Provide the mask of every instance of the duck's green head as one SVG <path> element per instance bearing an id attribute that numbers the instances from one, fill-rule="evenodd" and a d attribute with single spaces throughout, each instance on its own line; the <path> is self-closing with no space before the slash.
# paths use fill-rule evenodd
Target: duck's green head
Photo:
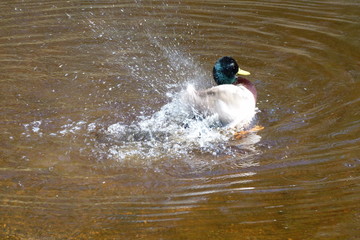
<path id="1" fill-rule="evenodd" d="M 216 61 L 216 62 L 213 69 L 213 75 L 214 79 L 218 85 L 225 84 L 233 84 L 236 80 L 236 75 L 250 75 L 250 73 L 246 71 L 240 69 L 236 61 L 231 57 L 225 56 Z"/>

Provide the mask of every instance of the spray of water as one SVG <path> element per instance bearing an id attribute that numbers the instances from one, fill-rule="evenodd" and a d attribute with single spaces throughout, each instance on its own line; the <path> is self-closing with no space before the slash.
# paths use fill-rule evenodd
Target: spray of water
<path id="1" fill-rule="evenodd" d="M 60 130 L 49 134 L 54 137 L 62 137 L 68 134 L 85 136 L 85 142 L 89 143 L 95 156 L 101 158 L 111 159 L 120 162 L 152 162 L 170 158 L 182 158 L 191 159 L 196 154 L 206 153 L 214 156 L 225 154 L 231 155 L 235 154 L 230 146 L 235 144 L 228 142 L 232 137 L 231 131 L 220 127 L 217 121 L 217 116 L 203 117 L 191 108 L 183 96 L 185 90 L 189 84 L 195 85 L 196 89 L 210 87 L 212 83 L 209 71 L 204 70 L 203 66 L 175 41 L 163 36 L 154 36 L 149 26 L 145 28 L 140 26 L 134 27 L 134 32 L 127 29 L 118 30 L 107 23 L 91 18 L 91 14 L 87 24 L 96 39 L 104 39 L 103 45 L 91 45 L 92 51 L 98 53 L 98 56 L 118 72 L 109 72 L 105 74 L 116 75 L 121 71 L 122 76 L 130 76 L 131 80 L 123 77 L 122 81 L 132 82 L 141 91 L 145 92 L 151 89 L 161 98 L 167 97 L 167 103 L 153 113 L 139 112 L 135 121 L 129 124 L 121 122 L 108 124 L 100 120 L 95 122 L 84 119 L 79 122 L 70 121 L 62 126 Z M 43 134 L 42 127 L 46 123 L 34 122 L 25 126 L 28 132 L 34 134 Z M 242 146 L 250 146 L 260 138 L 254 137 L 247 142 L 241 142 Z M 81 50 L 89 52 L 88 46 L 83 46 Z M 125 87 L 123 91 L 129 91 Z"/>
<path id="2" fill-rule="evenodd" d="M 143 23 L 133 27 L 137 31 L 129 31 L 133 34 L 126 34 L 101 23 L 89 24 L 95 34 L 99 32 L 112 37 L 105 48 L 109 53 L 111 63 L 120 65 L 123 71 L 128 73 L 132 80 L 148 89 L 150 88 L 161 96 L 167 96 L 169 102 L 153 114 L 139 114 L 137 120 L 130 124 L 118 123 L 100 128 L 101 136 L 98 140 L 97 151 L 106 156 L 119 162 L 134 161 L 154 161 L 158 159 L 180 157 L 187 156 L 188 159 L 193 152 L 201 152 L 214 155 L 223 154 L 233 154 L 228 145 L 229 139 L 233 136 L 230 130 L 219 127 L 216 116 L 203 117 L 191 108 L 182 96 L 189 84 L 195 85 L 196 89 L 210 87 L 212 83 L 209 71 L 205 71 L 203 66 L 174 40 L 162 35 L 154 35 L 152 26 L 146 25 L 146 18 Z M 105 29 L 111 29 L 111 33 L 106 33 Z"/>

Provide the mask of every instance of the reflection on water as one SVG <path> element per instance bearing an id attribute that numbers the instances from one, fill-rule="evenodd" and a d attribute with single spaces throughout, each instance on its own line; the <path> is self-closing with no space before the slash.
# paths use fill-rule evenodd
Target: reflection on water
<path id="1" fill-rule="evenodd" d="M 357 239 L 360 224 L 359 205 L 359 93 L 359 4 L 353 1 L 250 2 L 240 1 L 217 2 L 159 1 L 100 2 L 56 1 L 39 2 L 4 1 L 0 2 L 0 98 L 1 106 L 0 187 L 0 237 L 7 239 L 317 239 Z M 217 57 L 231 55 L 246 69 L 253 73 L 250 78 L 256 85 L 259 93 L 257 121 L 266 128 L 241 140 L 233 140 L 226 131 L 213 127 L 212 119 L 197 121 L 190 116 L 179 95 L 188 84 L 195 84 L 197 89 L 213 86 L 211 71 Z"/>

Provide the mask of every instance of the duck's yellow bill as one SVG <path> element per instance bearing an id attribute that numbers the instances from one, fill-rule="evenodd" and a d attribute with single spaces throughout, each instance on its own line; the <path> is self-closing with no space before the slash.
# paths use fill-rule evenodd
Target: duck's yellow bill
<path id="1" fill-rule="evenodd" d="M 239 68 L 238 73 L 237 71 L 237 75 L 250 75 L 250 72 L 243 70 Z"/>

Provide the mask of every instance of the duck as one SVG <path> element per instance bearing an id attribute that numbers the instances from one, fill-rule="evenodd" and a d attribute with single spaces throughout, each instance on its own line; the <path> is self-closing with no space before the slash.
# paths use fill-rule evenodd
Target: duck
<path id="1" fill-rule="evenodd" d="M 257 111 L 256 104 L 257 96 L 257 92 L 254 84 L 243 76 L 249 76 L 250 72 L 240 69 L 238 64 L 234 58 L 228 56 L 224 56 L 217 60 L 213 68 L 213 77 L 217 85 L 208 89 L 202 90 L 197 90 L 191 85 L 188 86 L 185 92 L 185 99 L 195 113 L 205 117 L 208 116 L 215 116 L 220 124 L 219 125 L 237 129 L 241 131 L 249 129 Z"/>

